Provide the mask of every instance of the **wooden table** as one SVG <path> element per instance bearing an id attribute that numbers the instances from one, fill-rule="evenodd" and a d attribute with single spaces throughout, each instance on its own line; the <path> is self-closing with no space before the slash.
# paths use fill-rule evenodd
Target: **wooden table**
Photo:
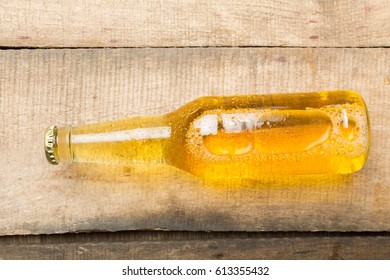
<path id="1" fill-rule="evenodd" d="M 390 59 L 390 1 L 374 1 L 249 1 L 171 1 L 99 1 L 95 0 L 11 1 L 0 0 L 0 7 L 0 236 L 0 258 L 11 259 L 322 259 L 386 259 L 390 258 Z M 153 175 L 134 172 L 133 168 L 86 165 L 80 164 L 51 166 L 46 162 L 42 145 L 44 128 L 50 124 L 77 125 L 144 115 L 165 114 L 199 96 L 259 93 L 285 93 L 323 90 L 352 89 L 362 94 L 370 111 L 372 140 L 369 158 L 363 170 L 350 176 L 307 176 L 235 182 L 213 185 L 173 168 L 155 171 Z"/>

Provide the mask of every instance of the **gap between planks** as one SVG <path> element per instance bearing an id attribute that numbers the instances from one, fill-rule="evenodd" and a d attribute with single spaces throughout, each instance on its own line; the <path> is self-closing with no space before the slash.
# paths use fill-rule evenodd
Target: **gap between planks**
<path id="1" fill-rule="evenodd" d="M 217 46 L 213 46 L 208 46 L 144 46 L 130 47 L 132 46 L 124 47 L 62 47 L 45 47 L 25 46 L 21 47 L 13 46 L 0 46 L 0 50 L 34 50 L 38 49 L 45 50 L 56 50 L 77 49 L 81 50 L 96 49 L 172 49 L 206 49 L 210 48 L 225 49 L 234 48 L 232 49 L 247 48 L 255 49 L 270 48 L 297 49 L 383 49 L 390 48 L 390 45 L 376 46 L 303 46 L 284 46 L 286 45 L 274 46 L 269 45 L 263 46 L 250 46 L 252 45 L 232 46 L 225 45 Z"/>

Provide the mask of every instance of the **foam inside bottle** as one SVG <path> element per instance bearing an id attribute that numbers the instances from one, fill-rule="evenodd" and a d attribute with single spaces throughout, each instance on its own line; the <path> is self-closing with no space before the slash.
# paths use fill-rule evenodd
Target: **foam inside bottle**
<path id="1" fill-rule="evenodd" d="M 363 166 L 368 147 L 367 124 L 365 109 L 362 105 L 355 103 L 347 104 L 327 106 L 319 108 L 312 108 L 308 107 L 303 110 L 275 109 L 252 109 L 212 110 L 206 111 L 192 123 L 187 134 L 187 148 L 189 156 L 191 171 L 201 176 L 209 177 L 227 174 L 234 177 L 256 177 L 260 174 L 335 173 L 350 173 L 358 170 Z"/>

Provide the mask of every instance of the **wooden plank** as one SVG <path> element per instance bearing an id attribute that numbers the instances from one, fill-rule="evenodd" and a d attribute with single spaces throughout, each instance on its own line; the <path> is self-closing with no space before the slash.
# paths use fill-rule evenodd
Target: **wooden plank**
<path id="1" fill-rule="evenodd" d="M 299 1 L 277 0 L 262 1 L 242 0 L 228 1 L 188 0 L 182 1 L 168 0 L 162 1 L 156 0 L 116 1 L 82 0 L 71 1 L 61 0 L 48 1 L 40 0 L 32 2 L 28 0 L 12 1 L 0 0 L 0 45 L 23 47 L 27 46 L 38 47 L 124 47 L 157 46 L 339 46 L 390 46 L 390 0 L 357 1 L 353 0 L 343 1 L 325 1 L 319 0 Z"/>
<path id="2" fill-rule="evenodd" d="M 63 243 L 43 244 L 7 244 L 0 246 L 0 259 L 68 259 L 72 260 L 89 259 L 186 259 L 292 259 L 302 259 L 306 260 L 317 259 L 390 259 L 390 237 L 381 236 L 371 237 L 304 237 L 238 238 L 227 238 L 200 240 L 178 240 L 160 241 L 98 242 Z"/>
<path id="3" fill-rule="evenodd" d="M 6 50 L 0 51 L 0 155 L 0 186 L 0 234 L 7 235 L 101 230 L 164 229 L 168 230 L 245 231 L 390 231 L 390 165 L 389 140 L 390 83 L 390 49 L 333 49 L 243 48 L 169 49 Z M 363 94 L 370 112 L 372 139 L 370 155 L 365 168 L 355 175 L 338 177 L 286 177 L 282 179 L 236 182 L 219 186 L 207 183 L 182 171 L 172 168 L 144 173 L 128 168 L 87 165 L 82 164 L 51 166 L 47 164 L 42 147 L 43 128 L 51 124 L 83 124 L 123 118 L 138 115 L 167 113 L 197 97 L 207 95 L 282 92 L 301 92 L 338 88 L 351 88 Z"/>

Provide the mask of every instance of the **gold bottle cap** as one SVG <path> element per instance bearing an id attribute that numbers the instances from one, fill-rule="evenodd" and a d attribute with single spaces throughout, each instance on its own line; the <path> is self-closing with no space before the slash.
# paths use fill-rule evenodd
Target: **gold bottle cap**
<path id="1" fill-rule="evenodd" d="M 51 126 L 47 128 L 46 128 L 45 132 L 44 141 L 44 145 L 46 157 L 49 163 L 53 164 L 55 165 L 59 163 L 59 158 L 57 148 L 57 127 L 55 126 Z"/>

